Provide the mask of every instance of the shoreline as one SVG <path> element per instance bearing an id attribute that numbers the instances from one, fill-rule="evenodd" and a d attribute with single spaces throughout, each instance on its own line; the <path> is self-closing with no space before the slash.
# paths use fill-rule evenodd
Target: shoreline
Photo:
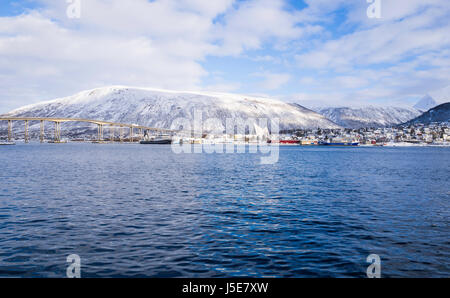
<path id="1" fill-rule="evenodd" d="M 392 143 L 378 144 L 369 144 L 347 145 L 331 145 L 327 146 L 314 144 L 314 145 L 289 144 L 275 143 L 269 143 L 261 142 L 263 143 L 245 142 L 228 143 L 222 142 L 209 142 L 207 143 L 187 143 L 184 145 L 200 145 L 204 146 L 217 145 L 228 145 L 243 146 L 241 145 L 250 146 L 269 146 L 292 147 L 358 147 L 450 147 L 450 142 L 445 143 L 441 144 L 415 143 L 403 142 Z M 76 141 L 66 140 L 62 142 L 52 142 L 52 141 L 41 143 L 38 141 L 31 141 L 27 143 L 23 141 L 17 141 L 11 143 L 18 144 L 98 144 L 139 144 L 139 142 L 126 142 L 94 141 Z M 13 145 L 4 143 L 1 145 Z M 178 143 L 172 143 L 175 145 L 181 145 Z"/>

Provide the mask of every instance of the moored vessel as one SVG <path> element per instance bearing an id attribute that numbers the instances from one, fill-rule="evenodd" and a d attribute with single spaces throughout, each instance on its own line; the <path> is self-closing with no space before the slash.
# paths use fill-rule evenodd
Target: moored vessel
<path id="1" fill-rule="evenodd" d="M 171 144 L 172 142 L 172 140 L 171 139 L 163 138 L 156 138 L 154 139 L 144 140 L 140 141 L 140 144 Z"/>
<path id="2" fill-rule="evenodd" d="M 172 144 L 172 139 L 170 136 L 166 135 L 150 136 L 146 133 L 144 136 L 144 137 L 140 142 L 140 144 Z"/>
<path id="3" fill-rule="evenodd" d="M 358 146 L 359 144 L 359 142 L 326 142 L 322 141 L 318 143 L 318 145 L 325 146 Z"/>
<path id="4" fill-rule="evenodd" d="M 281 139 L 283 140 L 279 140 L 279 144 L 282 145 L 299 145 L 300 143 L 300 141 L 299 140 L 285 139 Z"/>

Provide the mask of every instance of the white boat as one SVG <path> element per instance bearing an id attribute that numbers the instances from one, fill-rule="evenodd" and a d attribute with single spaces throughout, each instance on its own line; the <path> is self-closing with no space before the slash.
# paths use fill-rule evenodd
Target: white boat
<path id="1" fill-rule="evenodd" d="M 167 135 L 151 136 L 151 137 L 146 134 L 144 137 L 144 139 L 140 141 L 140 144 L 170 144 L 172 143 L 172 139 L 171 137 Z"/>

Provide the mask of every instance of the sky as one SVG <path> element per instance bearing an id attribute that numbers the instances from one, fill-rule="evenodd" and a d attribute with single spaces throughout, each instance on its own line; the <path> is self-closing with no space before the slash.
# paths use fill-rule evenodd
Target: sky
<path id="1" fill-rule="evenodd" d="M 426 94 L 450 86 L 450 0 L 185 0 L 0 0 L 0 114 L 24 105 L 71 95 L 80 91 L 104 86 L 119 85 L 195 91 L 206 90 L 264 96 L 302 104 L 308 107 L 321 106 L 411 106 Z"/>

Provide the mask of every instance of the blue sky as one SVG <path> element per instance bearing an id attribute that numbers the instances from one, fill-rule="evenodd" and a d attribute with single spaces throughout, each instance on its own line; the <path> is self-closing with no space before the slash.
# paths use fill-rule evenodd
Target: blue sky
<path id="1" fill-rule="evenodd" d="M 310 106 L 346 106 L 379 105 L 410 106 L 427 93 L 437 94 L 438 100 L 447 100 L 441 90 L 450 85 L 450 4 L 448 0 L 379 0 L 382 18 L 368 18 L 367 9 L 371 4 L 364 0 L 243 0 L 239 1 L 229 0 L 206 1 L 202 0 L 129 0 L 78 0 L 81 8 L 79 18 L 70 18 L 66 12 L 71 4 L 63 0 L 3 1 L 0 7 L 0 111 L 5 112 L 23 105 L 73 94 L 79 91 L 109 85 L 144 86 L 180 90 L 206 90 L 267 96 Z"/>

